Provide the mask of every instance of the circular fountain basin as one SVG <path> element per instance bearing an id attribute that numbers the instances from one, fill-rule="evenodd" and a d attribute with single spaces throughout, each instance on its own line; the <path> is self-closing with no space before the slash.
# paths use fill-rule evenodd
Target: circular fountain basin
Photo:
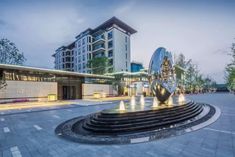
<path id="1" fill-rule="evenodd" d="M 97 144 L 120 144 L 135 143 L 151 141 L 155 140 L 183 134 L 192 131 L 199 129 L 208 125 L 214 122 L 220 115 L 220 111 L 217 107 L 207 104 L 196 103 L 192 101 L 187 102 L 183 104 L 166 105 L 162 104 L 157 107 L 153 108 L 151 104 L 146 103 L 143 108 L 140 104 L 136 104 L 134 109 L 132 105 L 128 105 L 124 111 L 117 110 L 118 108 L 109 110 L 105 110 L 82 117 L 77 117 L 73 119 L 67 121 L 61 124 L 57 127 L 55 131 L 57 135 L 63 138 L 78 142 L 84 143 Z"/>

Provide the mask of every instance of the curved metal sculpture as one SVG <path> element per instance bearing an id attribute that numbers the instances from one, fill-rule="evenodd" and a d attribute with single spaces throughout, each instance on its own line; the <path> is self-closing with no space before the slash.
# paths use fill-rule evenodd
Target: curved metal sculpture
<path id="1" fill-rule="evenodd" d="M 166 49 L 162 47 L 161 47 L 157 49 L 152 56 L 149 66 L 149 73 L 151 77 L 150 80 L 151 88 L 153 95 L 157 97 L 158 100 L 162 103 L 166 102 L 169 98 L 174 92 L 176 88 L 175 74 L 174 72 L 173 61 L 172 56 L 170 52 L 166 51 Z"/>

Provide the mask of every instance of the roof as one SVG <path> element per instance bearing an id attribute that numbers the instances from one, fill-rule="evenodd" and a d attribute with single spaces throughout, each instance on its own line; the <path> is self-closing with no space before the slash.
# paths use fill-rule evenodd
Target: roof
<path id="1" fill-rule="evenodd" d="M 11 70 L 18 70 L 32 72 L 41 72 L 53 74 L 62 75 L 83 77 L 94 78 L 107 78 L 112 79 L 115 77 L 109 76 L 100 75 L 92 74 L 82 73 L 74 72 L 59 70 L 51 69 L 41 68 L 25 66 L 16 65 L 4 64 L 0 64 L 0 69 Z"/>
<path id="2" fill-rule="evenodd" d="M 143 66 L 143 63 L 136 61 L 131 61 L 131 64 L 139 64 Z"/>
<path id="3" fill-rule="evenodd" d="M 82 34 L 83 34 L 88 31 L 91 31 L 89 32 L 94 33 L 99 30 L 108 28 L 112 26 L 114 24 L 118 25 L 120 28 L 130 33 L 131 34 L 133 34 L 137 32 L 137 31 L 125 23 L 114 16 L 97 27 L 93 29 L 89 28 L 82 32 L 78 35 L 75 37 L 77 38 Z"/>
<path id="4" fill-rule="evenodd" d="M 55 57 L 55 55 L 59 49 L 60 50 L 70 49 L 70 50 L 74 48 L 75 46 L 75 41 L 66 46 L 62 46 L 56 49 L 56 53 L 52 54 L 52 57 Z"/>
<path id="5" fill-rule="evenodd" d="M 131 72 L 123 71 L 119 71 L 121 72 L 108 73 L 105 75 L 112 76 L 119 75 L 132 76 L 145 75 L 147 76 L 149 74 L 146 72 L 141 72 L 143 71 L 135 72 Z"/>
<path id="6" fill-rule="evenodd" d="M 131 34 L 133 34 L 137 32 L 137 31 L 125 23 L 114 16 L 115 17 L 113 17 L 110 19 L 106 21 L 102 24 L 95 28 L 94 31 L 96 31 L 100 29 L 104 29 L 110 27 L 114 24 L 118 25 L 119 27 L 128 32 Z"/>

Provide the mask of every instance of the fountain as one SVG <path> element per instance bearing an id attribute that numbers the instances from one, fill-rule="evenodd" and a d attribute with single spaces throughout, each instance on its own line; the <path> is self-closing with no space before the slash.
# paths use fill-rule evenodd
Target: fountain
<path id="1" fill-rule="evenodd" d="M 193 102 L 185 99 L 182 93 L 178 98 L 178 102 L 174 102 L 172 96 L 176 88 L 176 82 L 172 57 L 170 52 L 167 52 L 165 48 L 158 48 L 154 53 L 151 59 L 149 67 L 150 84 L 151 90 L 154 96 L 153 102 L 149 102 L 145 101 L 145 97 L 141 95 L 137 106 L 134 95 L 132 96 L 129 104 L 125 104 L 122 100 L 115 108 L 103 110 L 96 113 L 92 113 L 86 116 L 73 118 L 64 122 L 57 127 L 55 131 L 58 136 L 61 137 L 78 142 L 84 143 L 101 144 L 121 144 L 143 142 L 165 138 L 186 133 L 206 126 L 214 122 L 219 116 L 220 110 L 212 105 Z M 159 104 L 165 104 L 160 106 Z"/>
<path id="2" fill-rule="evenodd" d="M 134 111 L 136 103 L 135 100 L 135 96 L 132 96 L 131 99 L 130 103 L 132 111 L 133 109 Z"/>
<path id="3" fill-rule="evenodd" d="M 185 102 L 185 98 L 183 94 L 181 93 L 178 98 L 178 103 L 180 104 L 184 104 Z"/>
<path id="4" fill-rule="evenodd" d="M 125 111 L 125 105 L 123 101 L 120 101 L 119 107 L 119 111 Z"/>
<path id="5" fill-rule="evenodd" d="M 143 110 L 145 105 L 145 99 L 143 95 L 141 95 L 140 100 L 140 106 L 141 110 Z"/>
<path id="6" fill-rule="evenodd" d="M 158 101 L 156 97 L 153 98 L 153 103 L 152 107 L 155 108 L 157 108 L 159 106 Z"/>
<path id="7" fill-rule="evenodd" d="M 167 104 L 168 106 L 172 106 L 173 104 L 173 100 L 171 96 L 168 98 Z"/>

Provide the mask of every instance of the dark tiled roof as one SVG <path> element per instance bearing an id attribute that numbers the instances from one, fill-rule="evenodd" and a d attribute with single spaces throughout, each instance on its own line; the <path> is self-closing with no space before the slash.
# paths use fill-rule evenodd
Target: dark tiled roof
<path id="1" fill-rule="evenodd" d="M 112 26 L 114 24 L 118 25 L 119 27 L 128 32 L 131 34 L 133 34 L 137 32 L 137 31 L 122 21 L 115 17 L 112 17 L 112 18 L 108 20 L 99 26 L 94 29 L 94 31 L 98 31 L 100 29 L 105 29 Z"/>

